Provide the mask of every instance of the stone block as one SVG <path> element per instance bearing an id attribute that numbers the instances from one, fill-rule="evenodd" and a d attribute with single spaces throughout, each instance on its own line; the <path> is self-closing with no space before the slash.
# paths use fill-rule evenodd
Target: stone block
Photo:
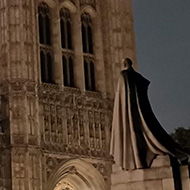
<path id="1" fill-rule="evenodd" d="M 185 190 L 190 189 L 190 184 L 189 175 L 188 166 L 182 166 L 180 167 L 181 175 L 182 189 L 183 190 Z"/>
<path id="2" fill-rule="evenodd" d="M 160 180 L 152 180 L 148 181 L 143 181 L 131 183 L 128 183 L 127 188 L 127 190 L 163 190 L 162 187 L 162 181 Z"/>
<path id="3" fill-rule="evenodd" d="M 173 178 L 169 179 L 163 179 L 162 182 L 163 190 L 174 190 L 174 182 Z"/>
<path id="4" fill-rule="evenodd" d="M 153 160 L 153 162 L 151 166 L 151 168 L 158 167 L 170 166 L 171 164 L 170 163 L 170 159 L 168 155 L 163 155 L 161 156 L 157 156 L 157 158 Z"/>
<path id="5" fill-rule="evenodd" d="M 126 183 L 139 181 L 150 180 L 166 179 L 171 178 L 173 177 L 172 168 L 168 166 L 169 167 L 164 167 L 154 168 L 144 169 L 128 171 L 118 171 L 117 173 L 113 173 L 111 176 L 112 184 Z"/>
<path id="6" fill-rule="evenodd" d="M 118 166 L 115 164 L 113 164 L 112 167 L 112 172 L 115 173 L 123 170 L 122 169 L 122 168 Z"/>
<path id="7" fill-rule="evenodd" d="M 128 190 L 127 185 L 128 184 L 116 184 L 118 185 L 113 185 L 111 186 L 111 190 Z"/>

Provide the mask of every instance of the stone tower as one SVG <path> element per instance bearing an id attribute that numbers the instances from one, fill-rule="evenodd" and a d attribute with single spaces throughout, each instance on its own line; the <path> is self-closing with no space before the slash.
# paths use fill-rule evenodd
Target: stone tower
<path id="1" fill-rule="evenodd" d="M 130 57 L 135 63 L 135 46 L 133 28 L 133 22 L 130 0 L 4 0 L 0 0 L 0 72 L 0 190 L 63 190 L 94 189 L 105 190 L 110 188 L 110 177 L 112 160 L 109 155 L 110 130 L 111 126 L 113 101 L 115 84 L 117 80 L 118 73 L 121 69 L 121 61 L 123 57 Z"/>

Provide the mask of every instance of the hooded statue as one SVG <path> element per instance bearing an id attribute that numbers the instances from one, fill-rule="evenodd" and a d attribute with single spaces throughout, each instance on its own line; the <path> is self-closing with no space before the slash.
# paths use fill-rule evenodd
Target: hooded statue
<path id="1" fill-rule="evenodd" d="M 121 71 L 118 82 L 117 87 L 115 98 L 113 116 L 112 129 L 111 144 L 110 153 L 114 158 L 115 164 L 121 167 L 125 170 L 129 170 L 143 168 L 147 168 L 151 166 L 151 164 L 157 155 L 163 155 L 167 154 L 177 159 L 179 164 L 187 164 L 189 160 L 189 155 L 185 153 L 181 147 L 170 137 L 162 127 L 156 118 L 151 108 L 148 98 L 147 93 L 148 87 L 150 82 L 132 68 L 132 63 L 130 59 L 125 59 L 124 63 L 126 64 L 128 68 Z"/>

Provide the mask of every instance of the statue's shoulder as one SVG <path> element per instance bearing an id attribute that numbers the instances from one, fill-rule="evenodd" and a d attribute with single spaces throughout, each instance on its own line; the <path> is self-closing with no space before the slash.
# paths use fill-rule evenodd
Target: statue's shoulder
<path id="1" fill-rule="evenodd" d="M 139 73 L 137 72 L 131 67 L 132 68 L 125 69 L 121 71 L 121 75 L 127 80 L 133 81 L 136 85 L 140 85 L 147 86 L 150 84 L 150 81 L 144 77 Z"/>

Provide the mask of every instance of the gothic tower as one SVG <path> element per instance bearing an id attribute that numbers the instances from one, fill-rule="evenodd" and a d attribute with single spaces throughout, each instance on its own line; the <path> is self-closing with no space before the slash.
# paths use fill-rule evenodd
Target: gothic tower
<path id="1" fill-rule="evenodd" d="M 121 68 L 121 61 L 123 57 L 130 57 L 135 63 L 135 45 L 133 27 L 133 21 L 131 9 L 131 0 L 4 0 L 0 0 L 0 91 L 0 189 L 9 190 L 65 190 L 93 189 L 106 190 L 110 188 L 110 177 L 112 161 L 109 155 L 109 147 L 114 91 L 118 74 Z"/>

